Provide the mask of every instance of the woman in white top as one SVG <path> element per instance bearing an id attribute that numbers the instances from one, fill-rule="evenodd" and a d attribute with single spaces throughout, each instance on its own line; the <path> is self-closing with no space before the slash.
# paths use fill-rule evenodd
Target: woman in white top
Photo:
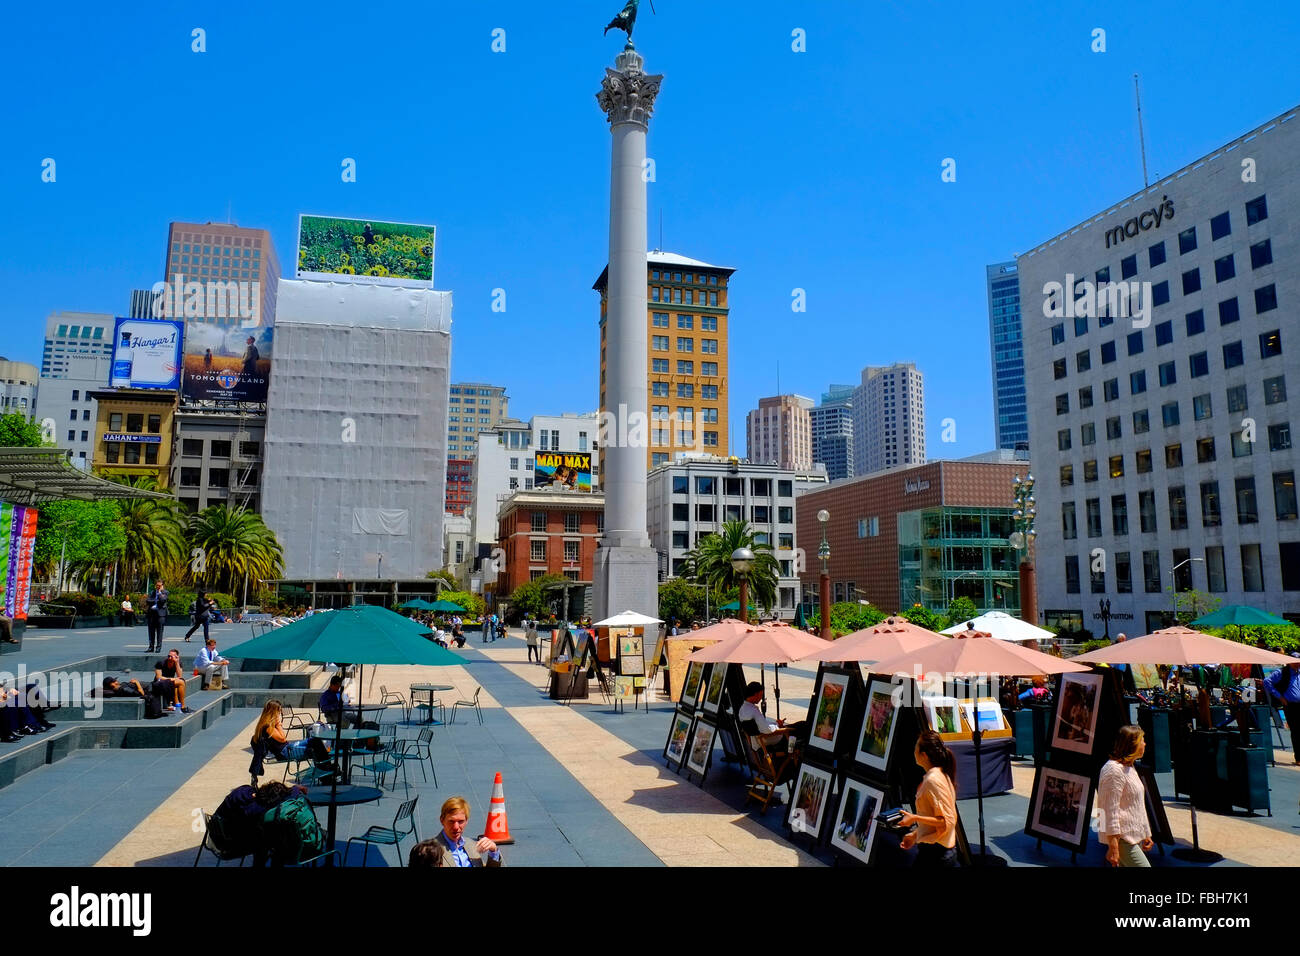
<path id="1" fill-rule="evenodd" d="M 1118 731 L 1110 760 L 1104 765 L 1099 778 L 1098 801 L 1101 812 L 1099 834 L 1101 841 L 1107 845 L 1106 861 L 1112 866 L 1145 867 L 1151 866 L 1143 851 L 1150 850 L 1153 844 L 1145 806 L 1145 789 L 1133 764 L 1145 753 L 1145 743 L 1142 729 L 1128 724 Z"/>

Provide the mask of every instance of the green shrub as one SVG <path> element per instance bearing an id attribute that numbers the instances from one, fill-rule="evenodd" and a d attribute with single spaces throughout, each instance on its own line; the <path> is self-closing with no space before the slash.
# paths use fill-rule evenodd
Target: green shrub
<path id="1" fill-rule="evenodd" d="M 1110 646 L 1111 642 L 1103 639 L 1095 639 L 1086 641 L 1082 644 L 1081 653 L 1087 653 L 1099 649 Z"/>
<path id="2" fill-rule="evenodd" d="M 78 617 L 98 616 L 103 613 L 99 609 L 99 597 L 83 592 L 66 592 L 49 602 L 54 605 L 69 606 L 74 607 Z M 66 613 L 61 607 L 53 610 L 55 614 Z"/>

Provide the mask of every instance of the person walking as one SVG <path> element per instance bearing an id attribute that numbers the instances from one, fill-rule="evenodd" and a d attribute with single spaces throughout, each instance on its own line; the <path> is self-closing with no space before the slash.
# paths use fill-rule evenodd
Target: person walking
<path id="1" fill-rule="evenodd" d="M 1291 652 L 1292 663 L 1266 678 L 1263 683 L 1273 705 L 1282 709 L 1285 714 L 1287 726 L 1291 736 L 1294 762 L 1300 766 L 1300 722 L 1300 652 Z"/>
<path id="2" fill-rule="evenodd" d="M 195 615 L 193 624 L 185 635 L 185 641 L 190 642 L 193 634 L 199 627 L 203 627 L 205 645 L 209 637 L 209 627 L 212 611 L 215 607 L 215 602 L 208 597 L 205 591 L 200 590 L 195 601 Z"/>
<path id="3" fill-rule="evenodd" d="M 537 663 L 541 665 L 540 646 L 539 637 L 536 620 L 530 618 L 525 624 L 526 630 L 525 634 L 528 653 L 527 661 L 531 662 L 535 658 Z"/>
<path id="4" fill-rule="evenodd" d="M 156 581 L 155 590 L 147 597 L 147 620 L 149 643 L 149 652 L 161 652 L 164 632 L 166 626 L 169 596 L 163 581 Z"/>
<path id="5" fill-rule="evenodd" d="M 1097 798 L 1100 815 L 1098 834 L 1101 842 L 1107 845 L 1106 860 L 1111 867 L 1150 867 L 1145 852 L 1152 848 L 1153 842 L 1146 811 L 1144 785 L 1133 764 L 1145 753 L 1145 742 L 1142 730 L 1133 724 L 1119 728 L 1109 761 L 1100 772 Z"/>
<path id="6" fill-rule="evenodd" d="M 899 844 L 906 851 L 916 844 L 918 851 L 913 865 L 918 868 L 955 868 L 961 866 L 956 850 L 956 820 L 955 757 L 938 734 L 927 727 L 921 732 L 914 749 L 914 760 L 925 773 L 914 800 L 915 813 L 904 812 L 900 820 L 902 826 L 916 825 L 917 829 L 907 834 Z"/>

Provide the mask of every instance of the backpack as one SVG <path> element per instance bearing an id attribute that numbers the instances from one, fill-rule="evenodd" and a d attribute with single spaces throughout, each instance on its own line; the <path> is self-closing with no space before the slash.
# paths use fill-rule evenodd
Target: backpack
<path id="1" fill-rule="evenodd" d="M 144 700 L 144 719 L 158 719 L 162 717 L 164 713 L 164 694 L 160 691 L 151 689 L 151 693 L 146 696 Z"/>
<path id="2" fill-rule="evenodd" d="M 271 852 L 277 864 L 291 864 L 318 855 L 324 848 L 325 836 L 319 825 L 312 807 L 304 796 L 297 794 L 264 814 L 263 821 Z"/>

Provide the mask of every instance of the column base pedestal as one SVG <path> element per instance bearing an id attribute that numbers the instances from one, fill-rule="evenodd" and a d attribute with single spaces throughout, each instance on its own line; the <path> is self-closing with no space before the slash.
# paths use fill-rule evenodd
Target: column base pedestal
<path id="1" fill-rule="evenodd" d="M 593 574 L 593 617 L 598 621 L 627 610 L 636 611 L 654 617 L 658 617 L 658 553 L 651 547 L 614 546 L 597 548 L 595 555 Z"/>

